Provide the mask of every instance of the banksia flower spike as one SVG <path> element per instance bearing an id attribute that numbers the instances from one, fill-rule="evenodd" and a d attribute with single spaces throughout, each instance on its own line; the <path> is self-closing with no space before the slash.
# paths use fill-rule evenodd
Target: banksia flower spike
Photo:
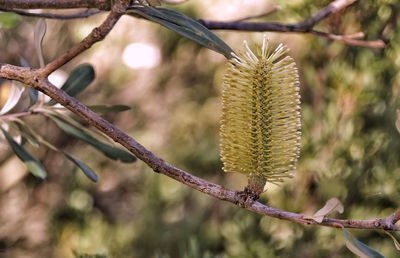
<path id="1" fill-rule="evenodd" d="M 235 56 L 230 61 L 223 83 L 222 102 L 222 116 L 220 132 L 220 139 L 221 156 L 224 172 L 238 172 L 248 175 L 249 183 L 245 190 L 250 193 L 256 198 L 261 194 L 267 181 L 276 184 L 282 182 L 284 178 L 292 177 L 299 156 L 301 131 L 299 86 L 297 69 L 292 58 L 286 55 L 288 48 L 281 44 L 272 52 L 265 38 L 262 45 L 254 53 L 244 41 L 245 52 Z"/>

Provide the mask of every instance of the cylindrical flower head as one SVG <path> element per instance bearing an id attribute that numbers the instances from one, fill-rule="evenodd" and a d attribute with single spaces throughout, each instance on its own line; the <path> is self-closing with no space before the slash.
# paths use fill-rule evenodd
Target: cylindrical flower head
<path id="1" fill-rule="evenodd" d="M 289 49 L 281 44 L 272 52 L 265 37 L 262 46 L 257 48 L 256 52 L 251 51 L 246 42 L 244 42 L 246 50 L 230 60 L 229 67 L 224 77 L 222 97 L 222 118 L 220 132 L 220 138 L 221 158 L 223 162 L 225 172 L 237 172 L 245 174 L 250 178 L 260 178 L 271 183 L 277 183 L 282 182 L 284 178 L 291 177 L 295 169 L 300 151 L 301 121 L 298 73 L 293 59 L 286 55 Z"/>

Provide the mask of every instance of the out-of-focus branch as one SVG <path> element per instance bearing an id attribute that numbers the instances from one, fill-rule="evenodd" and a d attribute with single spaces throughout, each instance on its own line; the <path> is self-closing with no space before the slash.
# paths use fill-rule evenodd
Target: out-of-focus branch
<path id="1" fill-rule="evenodd" d="M 208 28 L 214 30 L 228 30 L 251 31 L 257 31 L 264 32 L 262 31 L 282 32 L 305 33 L 309 33 L 334 40 L 338 40 L 350 45 L 370 47 L 381 48 L 385 46 L 385 43 L 381 40 L 367 41 L 360 39 L 355 39 L 345 35 L 338 35 L 326 32 L 319 31 L 314 29 L 317 24 L 325 18 L 344 9 L 356 1 L 357 0 L 336 0 L 312 16 L 299 23 L 288 24 L 273 22 L 267 22 L 263 23 L 259 22 L 244 22 L 242 19 L 233 21 L 218 21 L 200 20 L 198 21 Z"/>
<path id="2" fill-rule="evenodd" d="M 59 9 L 80 8 L 97 8 L 103 10 L 109 10 L 111 5 L 111 0 L 0 0 L 0 7 L 11 9 L 17 8 L 18 9 Z"/>
<path id="3" fill-rule="evenodd" d="M 308 18 L 300 24 L 302 25 L 300 26 L 307 28 L 311 28 L 313 27 L 319 22 L 330 15 L 336 13 L 341 10 L 344 9 L 355 2 L 357 0 L 335 0 L 327 6 L 314 15 Z"/>
<path id="4" fill-rule="evenodd" d="M 130 0 L 117 0 L 112 7 L 111 12 L 103 23 L 92 31 L 83 41 L 41 69 L 34 69 L 26 67 L 21 67 L 0 63 L 0 78 L 19 81 L 47 95 L 114 140 L 122 145 L 156 172 L 163 174 L 198 191 L 242 207 L 249 211 L 259 214 L 303 224 L 342 228 L 377 229 L 400 231 L 400 225 L 395 225 L 400 219 L 400 209 L 387 217 L 363 220 L 324 218 L 322 222 L 318 222 L 303 214 L 289 212 L 267 206 L 257 201 L 243 205 L 242 198 L 243 192 L 227 189 L 220 185 L 202 179 L 169 164 L 154 154 L 121 130 L 60 89 L 51 84 L 47 78 L 49 74 L 89 48 L 97 42 L 102 40 L 106 36 L 126 10 Z M 236 28 L 242 30 L 263 30 L 292 32 L 308 32 L 327 37 L 334 37 L 347 43 L 359 40 L 361 34 L 351 35 L 335 35 L 313 30 L 313 26 L 328 15 L 346 7 L 355 1 L 337 0 L 317 14 L 301 23 L 289 25 L 274 23 L 245 23 L 241 22 L 225 23 L 208 23 L 209 27 L 220 28 Z M 25 3 L 27 8 L 66 8 L 73 3 L 82 5 L 88 9 L 92 3 L 104 3 L 103 1 L 57 0 L 0 0 L 0 5 L 11 4 L 7 8 L 23 8 L 21 2 Z"/>
<path id="5" fill-rule="evenodd" d="M 126 10 L 127 2 L 124 6 L 124 1 L 116 1 L 111 10 L 105 21 L 98 27 L 94 28 L 90 34 L 79 43 L 57 58 L 53 61 L 49 63 L 44 67 L 38 70 L 38 72 L 41 76 L 46 77 L 54 71 L 84 51 L 88 49 L 97 42 L 103 40 L 106 36 L 112 29 L 122 15 L 125 14 Z"/>
<path id="6" fill-rule="evenodd" d="M 80 12 L 72 14 L 65 14 L 45 13 L 35 13 L 27 11 L 16 9 L 12 9 L 0 7 L 0 11 L 7 12 L 12 12 L 23 16 L 34 17 L 38 17 L 50 19 L 56 19 L 65 20 L 83 18 L 87 18 L 94 15 L 102 12 L 101 10 L 95 9 L 89 9 L 82 12 Z"/>
<path id="7" fill-rule="evenodd" d="M 336 13 L 341 10 L 345 8 L 357 0 L 335 0 L 327 6 L 312 16 L 306 19 L 302 22 L 294 24 L 288 24 L 272 22 L 268 23 L 248 22 L 242 22 L 242 19 L 231 21 L 223 22 L 225 21 L 216 21 L 200 20 L 201 23 L 210 29 L 233 30 L 256 31 L 264 31 L 287 32 L 310 32 L 316 24 L 325 18 L 332 14 Z"/>
<path id="8" fill-rule="evenodd" d="M 318 36 L 342 42 L 349 45 L 377 48 L 385 47 L 385 43 L 381 40 L 366 41 L 359 38 L 357 39 L 352 38 L 347 35 L 339 35 L 320 31 L 313 29 L 317 24 L 325 18 L 342 10 L 355 2 L 357 0 L 335 0 L 312 16 L 299 23 L 291 24 L 272 22 L 246 22 L 246 20 L 257 17 L 247 17 L 231 21 L 220 21 L 200 20 L 198 21 L 211 30 L 228 30 L 251 31 L 267 31 L 278 32 L 309 33 Z M 35 13 L 26 12 L 20 9 L 43 9 L 90 8 L 96 8 L 99 10 L 109 10 L 112 0 L 0 0 L 0 11 L 8 11 L 27 16 L 32 16 L 56 19 L 70 19 L 87 17 L 96 14 L 84 12 L 71 15 L 65 15 L 46 13 Z M 74 49 L 77 53 L 82 50 L 84 44 Z M 94 43 L 88 42 L 89 45 Z"/>
<path id="9" fill-rule="evenodd" d="M 363 35 L 364 37 L 364 33 L 360 32 L 354 34 L 346 35 L 339 35 L 315 30 L 311 30 L 310 33 L 319 36 L 342 42 L 348 45 L 365 47 L 376 48 L 381 48 L 385 47 L 385 44 L 383 40 L 373 40 L 369 41 L 360 39 L 360 37 L 354 37 L 354 35 Z"/>
<path id="10" fill-rule="evenodd" d="M 232 22 L 241 22 L 253 19 L 263 18 L 274 13 L 279 10 L 278 9 L 277 6 L 274 6 L 265 12 L 260 14 L 252 15 L 235 20 Z"/>
<path id="11" fill-rule="evenodd" d="M 29 116 L 39 114 L 35 109 L 29 109 L 29 110 L 16 113 L 7 114 L 3 115 L 0 115 L 0 121 L 11 121 L 21 117 Z"/>
<path id="12" fill-rule="evenodd" d="M 317 222 L 303 214 L 294 213 L 270 207 L 259 202 L 254 202 L 244 207 L 241 201 L 242 192 L 227 189 L 220 185 L 202 179 L 169 164 L 154 154 L 117 127 L 92 111 L 87 107 L 75 99 L 53 85 L 37 70 L 15 66 L 7 64 L 0 64 L 0 78 L 13 80 L 17 80 L 38 90 L 49 96 L 81 118 L 114 140 L 122 145 L 144 162 L 156 172 L 167 176 L 194 189 L 217 198 L 234 204 L 261 215 L 268 216 L 303 224 L 342 228 L 377 229 L 400 231 L 400 225 L 395 224 L 400 218 L 400 210 L 385 218 L 379 218 L 363 220 L 324 218 L 321 223 Z"/>

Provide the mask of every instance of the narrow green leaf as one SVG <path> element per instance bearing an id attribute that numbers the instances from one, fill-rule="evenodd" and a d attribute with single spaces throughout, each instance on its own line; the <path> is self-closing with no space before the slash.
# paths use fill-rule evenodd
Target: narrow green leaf
<path id="1" fill-rule="evenodd" d="M 126 111 L 132 109 L 128 106 L 124 105 L 110 105 L 112 106 L 104 105 L 91 105 L 93 106 L 88 106 L 92 111 L 101 113 L 114 112 L 121 112 Z"/>
<path id="2" fill-rule="evenodd" d="M 40 67 L 44 67 L 45 63 L 44 62 L 43 52 L 42 45 L 43 39 L 46 33 L 47 28 L 45 19 L 42 18 L 38 20 L 35 26 L 34 35 L 34 39 L 36 51 L 39 61 Z"/>
<path id="3" fill-rule="evenodd" d="M 91 145 L 101 152 L 106 156 L 114 160 L 119 160 L 123 162 L 127 162 L 128 163 L 136 161 L 136 157 L 131 154 L 130 153 L 119 148 L 114 147 L 104 143 L 98 140 L 79 128 L 74 126 L 59 118 L 52 115 L 48 116 L 57 124 L 57 126 L 65 132 Z"/>
<path id="4" fill-rule="evenodd" d="M 222 54 L 228 59 L 232 58 L 232 54 L 234 51 L 222 40 L 207 28 L 195 20 L 181 13 L 171 10 L 159 7 L 158 8 L 150 6 L 144 6 L 134 5 L 129 11 L 133 16 L 138 15 L 144 18 L 157 23 L 205 47 Z"/>
<path id="5" fill-rule="evenodd" d="M 88 178 L 94 182 L 97 182 L 98 180 L 98 178 L 96 174 L 85 164 L 84 163 L 73 156 L 65 152 L 63 152 L 65 156 L 77 166 Z"/>
<path id="6" fill-rule="evenodd" d="M 31 128 L 29 124 L 22 120 L 17 118 L 13 122 L 24 137 L 26 137 L 30 144 L 35 147 L 39 147 L 39 145 L 44 143 L 47 147 L 48 142 L 43 139 L 40 135 L 36 133 L 34 129 Z M 55 150 L 52 148 L 51 148 L 51 149 Z"/>
<path id="7" fill-rule="evenodd" d="M 387 231 L 383 231 L 392 238 L 394 244 L 397 251 L 400 251 L 400 244 L 398 240 L 389 232 Z"/>
<path id="8" fill-rule="evenodd" d="M 61 89 L 71 96 L 74 96 L 81 92 L 88 87 L 90 83 L 94 80 L 95 76 L 95 72 L 91 64 L 81 64 L 72 71 L 67 80 L 63 85 Z M 49 105 L 53 105 L 57 102 L 53 100 L 49 100 Z"/>
<path id="9" fill-rule="evenodd" d="M 354 242 L 360 250 L 364 253 L 370 258 L 385 258 L 382 254 L 372 248 L 355 238 L 354 237 Z"/>
<path id="10" fill-rule="evenodd" d="M 384 256 L 375 250 L 360 241 L 354 237 L 349 233 L 347 231 L 345 228 L 342 228 L 342 234 L 345 240 L 345 244 L 348 249 L 355 254 L 361 258 L 385 258 Z"/>
<path id="11" fill-rule="evenodd" d="M 15 123 L 15 124 L 19 131 L 23 139 L 29 142 L 33 147 L 37 148 L 39 147 L 39 143 L 35 136 L 33 135 L 25 128 L 18 123 Z"/>
<path id="12" fill-rule="evenodd" d="M 41 163 L 41 162 L 36 159 L 30 154 L 20 145 L 15 141 L 14 140 L 8 132 L 3 129 L 1 129 L 7 141 L 17 157 L 21 159 L 27 168 L 29 172 L 30 172 L 37 177 L 43 179 L 46 177 L 47 173 L 44 167 Z"/>

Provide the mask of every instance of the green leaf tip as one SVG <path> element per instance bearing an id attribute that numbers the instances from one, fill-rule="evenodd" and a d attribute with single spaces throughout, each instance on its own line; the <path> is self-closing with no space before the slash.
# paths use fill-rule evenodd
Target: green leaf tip
<path id="1" fill-rule="evenodd" d="M 188 39 L 223 55 L 228 59 L 233 57 L 233 50 L 222 40 L 202 24 L 192 18 L 185 15 L 179 12 L 165 8 L 149 6 L 134 5 L 130 8 L 129 13 L 134 16 L 137 15 L 151 21 L 159 24 L 175 32 Z"/>
<path id="2" fill-rule="evenodd" d="M 62 85 L 61 89 L 65 91 L 68 95 L 73 96 L 74 96 L 86 89 L 91 83 L 95 78 L 95 71 L 92 65 L 84 63 L 76 67 L 70 74 L 66 82 Z M 48 105 L 52 105 L 56 104 L 56 100 L 50 100 Z"/>
<path id="3" fill-rule="evenodd" d="M 59 117 L 52 115 L 48 116 L 57 124 L 57 126 L 65 132 L 89 144 L 95 148 L 109 158 L 116 160 L 120 160 L 121 162 L 130 163 L 134 162 L 138 159 L 134 155 L 124 150 L 107 144 L 97 139 L 86 131 L 71 124 Z"/>
<path id="4" fill-rule="evenodd" d="M 264 38 L 262 45 L 254 53 L 244 41 L 246 51 L 231 58 L 224 78 L 222 96 L 222 115 L 220 131 L 220 154 L 225 172 L 237 172 L 245 174 L 250 178 L 257 178 L 256 182 L 266 181 L 276 184 L 282 182 L 284 178 L 291 177 L 295 170 L 300 151 L 301 123 L 299 86 L 298 72 L 293 59 L 286 55 L 288 48 L 281 44 L 274 50 L 270 48 L 268 41 Z"/>
<path id="5" fill-rule="evenodd" d="M 367 245 L 360 241 L 351 234 L 344 228 L 342 228 L 342 234 L 344 238 L 346 247 L 353 253 L 359 257 L 362 258 L 386 258 L 382 254 Z"/>
<path id="6" fill-rule="evenodd" d="M 65 152 L 64 151 L 65 156 L 79 168 L 89 179 L 96 183 L 98 180 L 98 176 L 84 163 L 75 157 Z"/>
<path id="7" fill-rule="evenodd" d="M 14 152 L 19 159 L 23 162 L 26 167 L 28 171 L 38 178 L 45 179 L 47 175 L 46 169 L 44 167 L 41 162 L 36 159 L 19 144 L 15 141 L 9 133 L 3 129 L 1 129 L 7 141 Z"/>

